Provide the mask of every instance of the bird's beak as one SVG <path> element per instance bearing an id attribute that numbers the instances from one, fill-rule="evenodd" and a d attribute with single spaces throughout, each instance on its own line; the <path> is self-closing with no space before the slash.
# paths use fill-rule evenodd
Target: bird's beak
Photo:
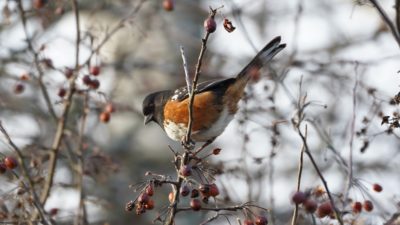
<path id="1" fill-rule="evenodd" d="M 153 120 L 153 116 L 151 115 L 146 115 L 144 118 L 144 125 L 146 125 Z"/>

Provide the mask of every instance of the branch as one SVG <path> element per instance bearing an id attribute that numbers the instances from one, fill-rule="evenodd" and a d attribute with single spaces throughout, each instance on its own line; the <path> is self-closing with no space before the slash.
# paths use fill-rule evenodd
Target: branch
<path id="1" fill-rule="evenodd" d="M 394 24 L 390 19 L 389 17 L 380 5 L 376 0 L 370 0 L 370 1 L 374 6 L 377 10 L 386 24 L 388 26 L 398 45 L 400 46 L 400 36 L 399 32 L 396 28 Z M 396 3 L 397 19 L 397 23 L 399 26 L 399 7 L 398 3 L 399 1 L 397 0 Z"/>
<path id="2" fill-rule="evenodd" d="M 23 155 L 20 149 L 16 146 L 3 126 L 1 120 L 0 122 L 0 132 L 4 135 L 7 140 L 9 144 L 13 149 L 16 152 L 19 164 L 20 165 L 22 169 L 22 173 L 28 184 L 29 189 L 25 187 L 28 186 L 23 182 L 22 182 L 25 188 L 28 189 L 34 201 L 33 202 L 37 210 L 42 222 L 46 225 L 50 223 L 51 225 L 51 221 L 50 218 L 47 222 L 46 218 L 45 213 L 43 206 L 40 202 L 39 198 L 34 188 L 34 184 L 29 174 L 28 169 L 23 159 Z"/>
<path id="3" fill-rule="evenodd" d="M 29 36 L 27 25 L 25 12 L 23 8 L 22 2 L 21 0 L 17 0 L 17 5 L 19 12 L 25 35 L 28 46 L 29 51 L 33 54 L 35 67 L 38 73 L 38 83 L 43 96 L 47 107 L 52 118 L 56 121 L 57 117 L 51 102 L 47 89 L 44 84 L 43 79 L 44 73 L 41 68 L 39 58 L 38 52 L 36 52 L 34 48 L 32 43 L 32 39 Z"/>

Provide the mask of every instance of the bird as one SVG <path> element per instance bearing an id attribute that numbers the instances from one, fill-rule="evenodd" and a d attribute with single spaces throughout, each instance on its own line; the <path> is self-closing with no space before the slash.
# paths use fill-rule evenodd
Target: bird
<path id="1" fill-rule="evenodd" d="M 196 86 L 193 104 L 193 117 L 190 141 L 211 143 L 221 134 L 233 119 L 235 114 L 238 110 L 238 104 L 244 93 L 247 84 L 253 74 L 269 62 L 278 53 L 287 46 L 281 43 L 281 37 L 279 36 L 273 39 L 261 50 L 256 55 L 239 73 L 236 77 L 201 82 Z M 165 132 L 170 139 L 177 141 L 185 141 L 189 120 L 189 111 L 188 107 L 189 101 L 189 92 L 187 86 L 171 90 L 167 90 L 155 92 L 148 95 L 143 99 L 142 110 L 145 125 L 151 122 L 157 123 Z"/>

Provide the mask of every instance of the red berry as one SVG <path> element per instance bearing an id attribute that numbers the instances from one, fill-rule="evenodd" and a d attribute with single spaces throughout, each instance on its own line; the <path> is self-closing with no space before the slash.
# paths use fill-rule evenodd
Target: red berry
<path id="1" fill-rule="evenodd" d="M 153 199 L 149 199 L 147 203 L 144 204 L 145 209 L 150 210 L 152 210 L 153 209 L 155 204 Z"/>
<path id="2" fill-rule="evenodd" d="M 219 148 L 215 148 L 214 150 L 213 148 L 213 153 L 214 155 L 218 155 L 221 151 L 221 149 Z"/>
<path id="3" fill-rule="evenodd" d="M 215 21 L 213 16 L 211 16 L 207 18 L 204 22 L 204 27 L 207 33 L 211 33 L 215 32 L 217 25 Z"/>
<path id="4" fill-rule="evenodd" d="M 191 198 L 197 198 L 199 195 L 199 191 L 196 189 L 192 189 L 191 196 Z"/>
<path id="5" fill-rule="evenodd" d="M 373 190 L 377 192 L 381 192 L 383 190 L 382 186 L 376 183 L 374 184 L 373 185 Z"/>
<path id="6" fill-rule="evenodd" d="M 82 80 L 84 84 L 89 86 L 90 85 L 92 81 L 89 75 L 85 75 L 82 79 Z"/>
<path id="7" fill-rule="evenodd" d="M 18 166 L 18 162 L 17 161 L 14 157 L 8 156 L 4 158 L 4 166 L 5 164 L 6 168 L 11 169 L 13 169 L 17 167 Z"/>
<path id="8" fill-rule="evenodd" d="M 144 193 L 140 194 L 137 200 L 140 204 L 144 204 L 148 203 L 148 202 L 150 198 L 148 194 Z"/>
<path id="9" fill-rule="evenodd" d="M 219 190 L 216 184 L 215 183 L 211 183 L 213 184 L 210 184 L 210 190 L 209 192 L 210 196 L 215 197 L 219 195 Z"/>
<path id="10" fill-rule="evenodd" d="M 45 6 L 46 3 L 47 5 L 47 0 L 33 0 L 33 6 L 35 9 L 39 9 Z"/>
<path id="11" fill-rule="evenodd" d="M 90 88 L 94 89 L 98 89 L 100 85 L 100 83 L 97 79 L 93 79 L 93 81 L 92 79 L 89 85 Z"/>
<path id="12" fill-rule="evenodd" d="M 190 203 L 190 207 L 195 211 L 199 211 L 201 208 L 201 203 L 199 199 L 191 199 Z"/>
<path id="13" fill-rule="evenodd" d="M 90 68 L 90 74 L 95 75 L 93 76 L 98 76 L 100 73 L 100 67 L 98 66 L 93 66 L 91 67 Z"/>
<path id="14" fill-rule="evenodd" d="M 187 196 L 190 192 L 190 190 L 188 186 L 187 185 L 183 185 L 185 186 L 182 186 L 180 190 L 180 194 L 183 196 Z"/>
<path id="15" fill-rule="evenodd" d="M 189 165 L 183 165 L 180 169 L 180 175 L 184 176 L 185 177 L 190 176 L 192 173 L 192 167 Z"/>
<path id="16" fill-rule="evenodd" d="M 318 207 L 317 212 L 318 217 L 321 218 L 328 216 L 333 212 L 332 206 L 330 202 L 328 201 L 327 201 L 323 203 Z"/>
<path id="17" fill-rule="evenodd" d="M 73 70 L 70 68 L 66 67 L 64 71 L 64 74 L 67 79 L 71 78 L 73 75 Z"/>
<path id="18" fill-rule="evenodd" d="M 174 4 L 173 0 L 164 0 L 163 2 L 163 6 L 164 10 L 168 11 L 172 11 L 174 8 Z"/>
<path id="19" fill-rule="evenodd" d="M 252 220 L 248 219 L 244 220 L 243 224 L 246 225 L 254 225 L 254 222 Z"/>
<path id="20" fill-rule="evenodd" d="M 58 213 L 58 208 L 51 208 L 49 212 L 49 215 L 52 216 L 52 217 L 57 215 Z"/>
<path id="21" fill-rule="evenodd" d="M 111 117 L 110 113 L 106 112 L 102 112 L 100 115 L 100 121 L 104 123 L 110 122 L 109 121 Z"/>
<path id="22" fill-rule="evenodd" d="M 307 198 L 306 194 L 304 192 L 299 191 L 295 192 L 292 196 L 292 202 L 296 204 L 302 204 Z"/>
<path id="23" fill-rule="evenodd" d="M 318 206 L 317 202 L 312 199 L 308 199 L 310 198 L 306 199 L 303 203 L 303 206 L 305 209 L 307 213 L 314 213 L 316 210 Z"/>
<path id="24" fill-rule="evenodd" d="M 25 86 L 21 83 L 17 83 L 14 87 L 14 93 L 16 94 L 20 94 L 25 90 Z"/>
<path id="25" fill-rule="evenodd" d="M 7 168 L 4 163 L 0 163 L 0 174 L 4 174 L 6 172 Z"/>
<path id="26" fill-rule="evenodd" d="M 268 223 L 267 217 L 263 216 L 257 216 L 255 220 L 255 225 L 267 225 Z"/>
<path id="27" fill-rule="evenodd" d="M 210 196 L 210 185 L 208 184 L 201 184 L 198 189 L 201 193 L 203 196 Z"/>
<path id="28" fill-rule="evenodd" d="M 369 200 L 365 200 L 363 204 L 363 208 L 368 212 L 371 212 L 372 211 L 374 207 L 372 202 Z"/>
<path id="29" fill-rule="evenodd" d="M 146 187 L 145 192 L 146 194 L 150 196 L 153 196 L 154 194 L 154 188 L 152 184 L 150 184 Z"/>
<path id="30" fill-rule="evenodd" d="M 60 88 L 58 92 L 58 96 L 62 98 L 64 97 L 66 93 L 66 89 L 62 88 Z"/>
<path id="31" fill-rule="evenodd" d="M 360 213 L 362 210 L 362 203 L 357 201 L 358 202 L 354 202 L 352 206 L 352 209 L 354 213 Z"/>

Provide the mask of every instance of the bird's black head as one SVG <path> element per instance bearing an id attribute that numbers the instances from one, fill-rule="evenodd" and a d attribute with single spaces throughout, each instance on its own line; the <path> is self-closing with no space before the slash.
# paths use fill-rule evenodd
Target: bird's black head
<path id="1" fill-rule="evenodd" d="M 143 101 L 142 107 L 142 111 L 144 116 L 144 123 L 146 124 L 152 121 L 156 122 L 157 123 L 161 126 L 162 126 L 163 116 L 163 108 L 170 95 L 170 91 L 159 91 L 161 92 L 156 92 L 148 95 Z"/>

